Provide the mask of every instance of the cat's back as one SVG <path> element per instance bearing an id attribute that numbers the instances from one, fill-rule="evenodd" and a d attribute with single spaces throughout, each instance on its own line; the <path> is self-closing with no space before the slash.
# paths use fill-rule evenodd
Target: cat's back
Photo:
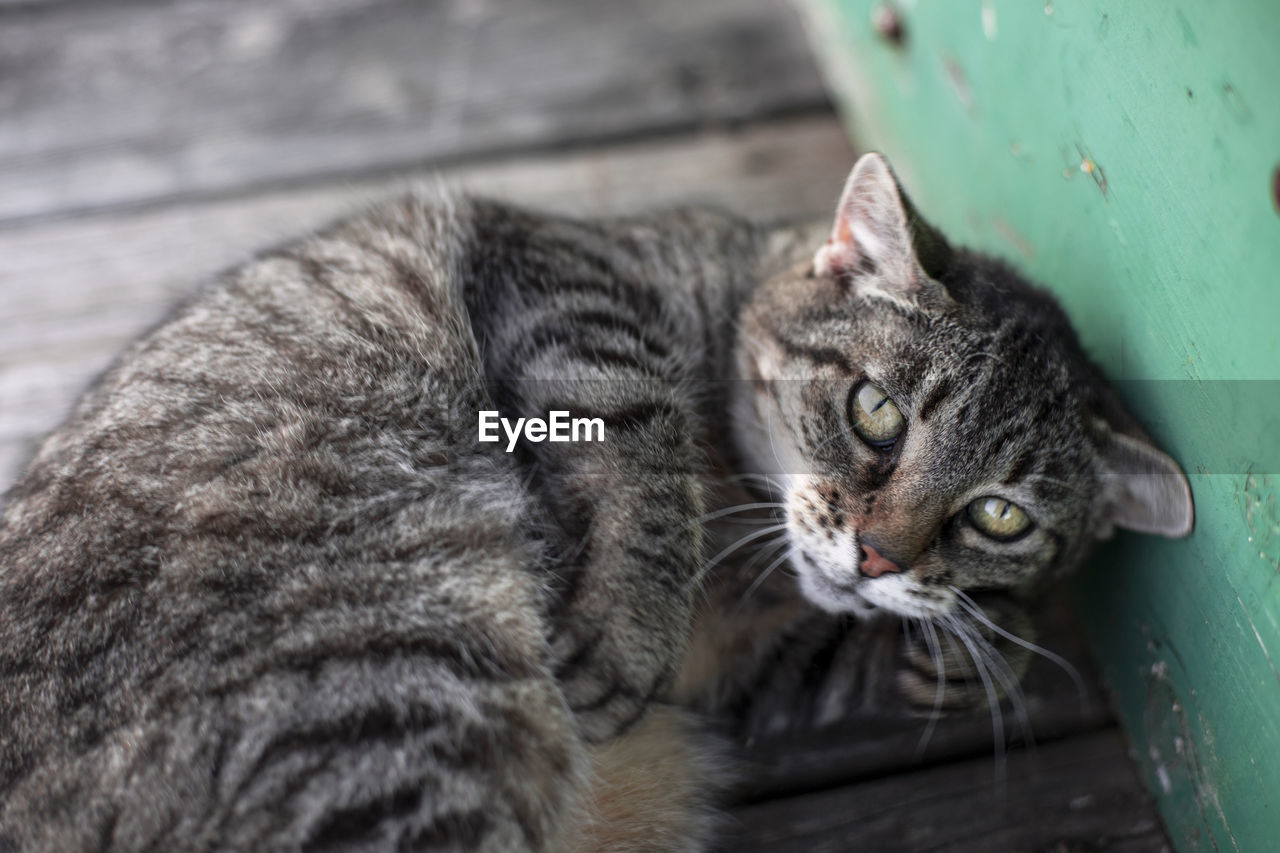
<path id="1" fill-rule="evenodd" d="M 210 500 L 226 503 L 213 493 L 250 479 L 266 461 L 321 445 L 348 443 L 357 451 L 359 428 L 388 435 L 455 393 L 476 376 L 476 354 L 457 291 L 455 259 L 468 237 L 466 220 L 447 196 L 438 199 L 406 198 L 379 207 L 304 240 L 266 253 L 217 279 L 133 345 L 105 373 L 64 424 L 48 438 L 6 500 L 3 531 L 6 548 L 20 548 L 41 538 L 23 536 L 24 529 L 78 507 L 108 513 L 110 508 L 91 506 L 98 489 L 132 492 L 134 506 L 118 508 L 141 523 L 145 515 L 164 512 L 170 525 L 180 517 L 197 527 Z M 374 462 L 356 455 L 347 464 Z"/>
<path id="2" fill-rule="evenodd" d="M 129 566 L 119 583 L 136 586 L 151 554 L 172 561 L 175 554 L 204 548 L 255 551 L 273 544 L 279 549 L 332 544 L 359 532 L 352 524 L 380 511 L 369 500 L 391 502 L 443 481 L 445 453 L 457 463 L 453 417 L 479 401 L 478 358 L 459 295 L 455 260 L 468 238 L 466 217 L 457 213 L 452 199 L 411 197 L 381 206 L 296 243 L 265 253 L 206 287 L 123 354 L 43 445 L 7 498 L 0 535 L 4 563 L 0 583 L 14 588 L 100 581 Z"/>
<path id="3" fill-rule="evenodd" d="M 417 194 L 382 206 L 230 272 L 130 349 L 44 445 L 9 496 L 0 526 L 0 826 L 27 849 L 127 848 L 168 836 L 226 842 L 218 827 L 232 818 L 255 842 L 304 838 L 320 819 L 307 798 L 342 795 L 341 777 L 356 777 L 359 759 L 394 738 L 462 740 L 451 728 L 449 708 L 489 700 L 524 733 L 546 730 L 539 742 L 565 766 L 574 761 L 566 715 L 545 672 L 538 585 L 529 569 L 540 560 L 520 479 L 510 458 L 477 449 L 473 422 L 484 396 L 479 359 L 460 293 L 459 266 L 472 238 L 466 200 Z M 245 820 L 243 810 L 278 801 L 284 791 L 299 807 Z"/>

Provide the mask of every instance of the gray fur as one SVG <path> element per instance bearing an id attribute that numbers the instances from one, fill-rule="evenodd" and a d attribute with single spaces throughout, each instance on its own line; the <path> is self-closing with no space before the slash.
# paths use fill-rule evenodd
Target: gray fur
<path id="1" fill-rule="evenodd" d="M 891 534 L 919 545 L 910 568 L 940 602 L 949 584 L 1000 596 L 988 611 L 1009 625 L 1002 601 L 1032 597 L 1045 579 L 1071 569 L 1111 521 L 1104 453 L 1117 410 L 1053 303 L 989 258 L 931 250 L 922 284 L 946 288 L 934 298 L 876 297 L 887 262 L 819 277 L 797 259 L 814 251 L 811 228 L 763 228 L 713 211 L 685 210 L 595 223 L 545 216 L 490 202 L 428 192 L 388 203 L 223 275 L 123 355 L 43 446 L 8 497 L 0 527 L 0 844 L 31 851 L 283 849 L 564 850 L 578 842 L 602 759 L 626 743 L 671 742 L 653 731 L 688 733 L 674 748 L 697 752 L 695 729 L 652 709 L 675 702 L 715 711 L 786 677 L 773 650 L 856 642 L 779 572 L 757 584 L 758 561 L 704 565 L 730 527 L 701 519 L 727 504 L 763 498 L 803 474 L 779 509 L 790 524 L 852 522 L 874 490 L 902 519 Z M 1046 538 L 1014 556 L 942 532 L 932 539 L 910 533 L 975 482 L 1017 469 Z M 941 382 L 954 389 L 935 405 L 914 466 L 881 465 L 856 446 L 830 403 L 870 369 L 915 413 Z M 475 440 L 477 410 L 539 416 L 556 407 L 606 420 L 605 443 L 522 444 L 515 454 Z M 945 659 L 906 647 L 902 660 L 909 696 Z M 669 849 L 691 849 L 707 827 L 686 815 L 670 819 Z M 757 359 L 768 352 L 783 375 L 764 377 Z M 1144 493 L 1130 489 L 1123 504 L 1132 516 Z M 716 762 L 689 760 L 694 782 Z"/>

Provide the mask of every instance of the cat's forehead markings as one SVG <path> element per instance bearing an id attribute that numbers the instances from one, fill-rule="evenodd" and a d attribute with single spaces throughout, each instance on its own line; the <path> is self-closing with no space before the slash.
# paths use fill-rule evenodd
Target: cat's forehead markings
<path id="1" fill-rule="evenodd" d="M 1023 448 L 1013 459 L 1007 472 L 1002 479 L 1002 484 L 1006 486 L 1016 485 L 1028 477 L 1035 462 L 1035 456 L 1030 448 Z"/>
<path id="2" fill-rule="evenodd" d="M 930 377 L 931 381 L 927 385 L 917 411 L 918 418 L 922 421 L 928 420 L 941 404 L 957 390 L 953 378 L 945 375 L 938 377 Z"/>
<path id="3" fill-rule="evenodd" d="M 788 358 L 807 360 L 819 366 L 835 366 L 846 372 L 853 372 L 853 366 L 845 354 L 832 347 L 798 342 L 778 332 L 774 338 Z"/>

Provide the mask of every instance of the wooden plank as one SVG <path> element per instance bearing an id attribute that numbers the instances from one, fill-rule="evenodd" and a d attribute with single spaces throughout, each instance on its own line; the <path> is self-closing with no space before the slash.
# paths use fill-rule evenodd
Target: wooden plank
<path id="1" fill-rule="evenodd" d="M 1276 284 L 1280 261 L 1280 50 L 1280 5 L 1259 0 L 1229 4 L 1107 3 L 1028 3 L 1006 0 L 900 5 L 906 37 L 898 48 L 877 37 L 870 20 L 879 0 L 806 0 L 829 74 L 865 144 L 888 152 L 923 211 L 956 239 L 1006 255 L 1060 293 L 1085 343 L 1112 377 L 1128 380 L 1121 389 L 1134 411 L 1189 473 L 1196 502 L 1196 531 L 1186 543 L 1122 534 L 1081 584 L 1086 616 L 1123 716 L 1174 836 L 1186 849 L 1270 850 L 1280 836 L 1280 582 L 1280 470 L 1275 463 L 1280 416 L 1280 290 Z"/>
<path id="2" fill-rule="evenodd" d="M 1113 729 L 1011 754 L 1000 778 L 989 761 L 978 760 L 955 763 L 838 788 L 733 809 L 725 836 L 716 849 L 738 853 L 832 853 L 861 850 L 889 853 L 1024 851 L 1115 851 L 1153 853 L 1170 850 L 1150 797 L 1140 782 L 1117 730 Z"/>
<path id="3" fill-rule="evenodd" d="M 419 172 L 384 178 L 326 183 L 239 198 L 178 204 L 164 208 L 0 230 L 0 491 L 7 487 L 38 437 L 59 421 L 75 395 L 128 340 L 160 316 L 166 306 L 198 280 L 267 246 L 292 238 L 376 197 L 400 191 L 429 173 Z M 833 204 L 854 155 L 836 119 L 826 115 L 553 155 L 517 158 L 446 170 L 440 175 L 448 184 L 556 210 L 587 215 L 623 213 L 673 203 L 712 203 L 765 220 L 826 212 Z"/>
<path id="4" fill-rule="evenodd" d="M 0 198 L 0 222 L 182 196 L 222 194 L 328 175 L 360 174 L 523 149 L 561 147 L 824 108 L 828 104 L 791 7 L 781 0 L 626 0 L 490 2 L 486 0 L 178 0 L 166 3 L 40 5 L 4 10 L 0 29 Z"/>

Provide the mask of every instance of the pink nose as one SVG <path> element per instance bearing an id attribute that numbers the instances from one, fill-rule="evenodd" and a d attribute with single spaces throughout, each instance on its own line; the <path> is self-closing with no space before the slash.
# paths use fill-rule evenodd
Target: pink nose
<path id="1" fill-rule="evenodd" d="M 861 573 L 872 578 L 876 578 L 886 573 L 898 573 L 902 571 L 898 565 L 884 557 L 869 545 L 863 545 L 861 549 L 862 555 L 860 566 Z"/>

